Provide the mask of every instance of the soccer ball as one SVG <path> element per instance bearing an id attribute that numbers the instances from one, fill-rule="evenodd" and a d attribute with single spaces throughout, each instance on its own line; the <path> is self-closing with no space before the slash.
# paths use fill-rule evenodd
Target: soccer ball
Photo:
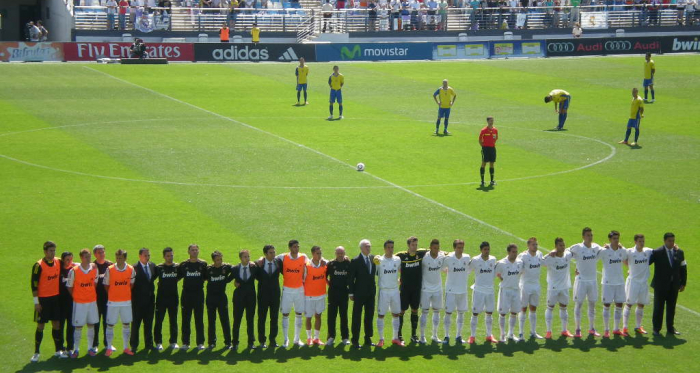
<path id="1" fill-rule="evenodd" d="M 364 163 L 358 163 L 356 167 L 357 169 L 357 171 L 364 171 L 365 167 Z"/>

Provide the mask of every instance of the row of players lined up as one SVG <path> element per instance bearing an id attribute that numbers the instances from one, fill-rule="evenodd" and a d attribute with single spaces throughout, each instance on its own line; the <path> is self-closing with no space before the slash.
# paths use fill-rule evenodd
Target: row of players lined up
<path id="1" fill-rule="evenodd" d="M 636 333 L 647 334 L 641 324 L 644 306 L 649 302 L 648 281 L 651 263 L 657 265 L 652 285 L 655 289 L 654 334 L 658 335 L 662 325 L 663 305 L 667 306 L 667 331 L 672 334 L 679 334 L 672 325 L 677 294 L 685 288 L 687 272 L 683 251 L 676 247 L 673 233 L 664 234 L 664 245 L 655 250 L 645 247 L 645 237 L 640 234 L 634 235 L 635 247 L 627 249 L 620 245 L 620 234 L 616 230 L 609 233 L 609 243 L 602 247 L 594 243 L 591 228 L 583 228 L 583 242 L 566 248 L 563 238 L 555 238 L 555 250 L 543 255 L 534 236 L 527 241 L 527 249 L 519 254 L 517 244 L 508 244 L 506 257 L 500 260 L 491 255 L 489 242 L 481 242 L 480 254 L 472 258 L 464 252 L 464 240 L 454 240 L 452 253 L 441 252 L 439 240 L 433 239 L 428 250 L 418 248 L 418 238 L 409 237 L 407 251 L 394 254 L 394 241 L 384 242 L 384 255 L 372 255 L 370 240 L 361 240 L 359 255 L 350 261 L 342 246 L 336 248 L 334 260 L 324 260 L 320 246 L 311 247 L 311 259 L 299 251 L 299 241 L 290 240 L 288 253 L 277 255 L 274 246 L 266 245 L 259 260 L 251 262 L 249 250 L 239 251 L 240 265 L 223 264 L 223 255 L 217 251 L 212 253 L 213 265 L 199 259 L 199 247 L 194 244 L 188 247 L 189 259 L 176 265 L 171 247 L 163 250 L 164 263 L 157 265 L 150 261 L 149 249 L 139 249 L 139 262 L 128 265 L 126 250 L 116 250 L 114 264 L 105 259 L 105 248 L 99 244 L 93 249 L 96 259 L 93 263 L 89 249 L 80 250 L 80 264 L 74 264 L 70 252 L 55 259 L 56 244 L 49 241 L 44 244 L 45 257 L 34 264 L 31 284 L 34 298 L 37 326 L 34 361 L 38 361 L 44 323 L 51 321 L 57 357 L 78 357 L 82 328 L 87 325 L 88 354 L 94 357 L 98 353 L 100 317 L 103 317 L 105 355 L 110 356 L 115 349 L 112 345 L 115 324 L 121 319 L 124 353 L 132 356 L 139 344 L 139 328 L 143 322 L 146 349 L 153 349 L 153 333 L 157 350 L 163 350 L 162 323 L 167 311 L 170 322 L 170 348 L 189 349 L 191 316 L 194 312 L 198 349 L 204 349 L 203 309 L 207 305 L 209 348 L 215 348 L 217 312 L 223 329 L 225 348 L 237 349 L 243 313 L 246 317 L 249 349 L 276 347 L 278 313 L 282 313 L 284 348 L 288 347 L 289 317 L 293 308 L 296 315 L 293 344 L 301 346 L 302 313 L 306 315 L 307 345 L 320 345 L 321 316 L 328 300 L 328 343 L 333 345 L 336 335 L 336 320 L 339 314 L 342 343 L 349 344 L 348 300 L 352 301 L 352 344 L 359 349 L 360 329 L 364 323 L 364 343 L 372 346 L 374 308 L 377 303 L 378 347 L 383 347 L 385 315 L 392 314 L 392 345 L 405 346 L 401 333 L 404 313 L 411 309 L 411 342 L 426 344 L 425 330 L 432 307 L 432 341 L 449 344 L 453 312 L 457 314 L 455 343 L 464 343 L 461 333 L 466 311 L 471 310 L 471 333 L 467 343 L 474 344 L 479 314 L 485 313 L 486 341 L 496 343 L 523 340 L 527 309 L 529 309 L 530 338 L 542 339 L 536 330 L 541 265 L 547 267 L 546 339 L 552 338 L 553 310 L 558 303 L 563 337 L 581 338 L 582 305 L 588 301 L 589 335 L 600 337 L 594 326 L 597 295 L 597 260 L 603 262 L 602 295 L 605 338 L 610 338 L 610 306 L 615 305 L 613 335 L 627 336 L 631 310 L 636 303 Z M 569 263 L 576 260 L 574 291 L 576 332 L 572 335 L 568 330 L 569 291 L 571 287 Z M 491 336 L 494 306 L 494 279 L 500 279 L 497 305 L 500 329 L 500 341 Z M 233 302 L 233 329 L 229 324 L 226 283 L 234 283 Z M 177 321 L 178 303 L 182 308 L 182 347 L 177 345 Z M 443 289 L 445 298 L 444 339 L 438 339 L 440 312 L 443 308 Z M 474 275 L 470 310 L 467 305 L 467 288 L 472 271 Z M 258 335 L 260 346 L 255 345 L 254 317 L 258 305 Z M 67 322 L 67 352 L 63 344 L 63 320 Z M 625 282 L 622 264 L 629 266 L 629 275 Z M 183 280 L 181 298 L 178 302 L 178 280 Z M 519 337 L 514 336 L 519 313 Z M 269 340 L 265 331 L 269 313 Z M 447 273 L 444 289 L 441 272 Z M 421 310 L 419 338 L 416 334 Z M 278 286 L 280 275 L 283 279 L 283 287 Z M 155 279 L 159 289 L 155 295 Z M 258 280 L 257 295 L 254 284 Z"/>

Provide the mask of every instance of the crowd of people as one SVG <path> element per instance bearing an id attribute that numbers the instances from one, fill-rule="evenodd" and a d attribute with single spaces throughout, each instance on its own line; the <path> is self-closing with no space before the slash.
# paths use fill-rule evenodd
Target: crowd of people
<path id="1" fill-rule="evenodd" d="M 47 41 L 49 32 L 48 31 L 43 24 L 44 21 L 38 20 L 35 22 L 30 20 L 25 26 L 25 40 L 33 42 L 40 42 Z"/>
<path id="2" fill-rule="evenodd" d="M 200 258 L 200 247 L 192 243 L 187 249 L 187 259 L 177 264 L 172 247 L 162 249 L 163 263 L 155 265 L 147 248 L 138 249 L 138 260 L 128 264 L 127 250 L 119 249 L 114 252 L 115 263 L 108 260 L 104 245 L 78 251 L 76 260 L 70 251 L 55 257 L 57 245 L 49 240 L 43 246 L 44 255 L 32 268 L 31 284 L 36 322 L 34 362 L 38 361 L 45 323 L 51 323 L 56 356 L 78 358 L 83 329 L 87 329 L 87 355 L 97 355 L 101 333 L 106 356 L 112 356 L 115 326 L 121 323 L 124 355 L 134 355 L 143 328 L 145 350 L 164 350 L 163 321 L 169 315 L 169 349 L 190 350 L 191 322 L 194 317 L 196 349 L 216 348 L 218 315 L 225 349 L 238 350 L 244 315 L 248 349 L 290 347 L 289 324 L 294 323 L 292 345 L 303 346 L 333 345 L 337 339 L 342 345 L 385 347 L 385 320 L 391 319 L 391 344 L 405 347 L 403 322 L 405 313 L 410 315 L 410 342 L 425 345 L 428 320 L 432 320 L 432 342 L 439 343 L 475 343 L 479 316 L 484 313 L 486 343 L 553 338 L 553 311 L 558 305 L 562 338 L 582 338 L 582 305 L 588 305 L 588 337 L 601 337 L 596 320 L 598 293 L 597 261 L 602 261 L 603 338 L 647 333 L 642 324 L 644 308 L 650 301 L 649 287 L 650 265 L 656 266 L 651 284 L 654 291 L 653 335 L 660 338 L 665 306 L 667 335 L 678 335 L 674 322 L 676 299 L 687 283 L 687 267 L 683 251 L 676 245 L 674 233 L 665 233 L 662 246 L 654 250 L 645 247 L 645 235 L 635 234 L 633 248 L 622 247 L 619 232 L 613 230 L 607 235 L 608 243 L 602 246 L 594 243 L 591 228 L 582 229 L 582 242 L 567 248 L 562 237 L 554 239 L 555 250 L 542 253 L 536 237 L 527 239 L 527 248 L 520 253 L 517 244 L 509 244 L 503 251 L 483 241 L 472 257 L 465 250 L 465 241 L 458 239 L 452 243 L 452 252 L 443 251 L 437 238 L 431 241 L 428 249 L 419 249 L 417 237 L 408 237 L 406 250 L 396 253 L 393 240 L 385 240 L 381 254 L 372 254 L 372 243 L 366 239 L 359 241 L 360 254 L 350 259 L 343 246 L 336 247 L 329 261 L 318 246 L 312 246 L 309 255 L 301 253 L 298 240 L 289 240 L 286 253 L 278 254 L 274 246 L 265 244 L 257 261 L 249 249 L 239 250 L 237 265 L 225 263 L 223 254 L 215 249 L 211 254 L 211 265 Z M 576 263 L 573 291 L 575 333 L 568 332 L 571 261 Z M 545 336 L 538 334 L 537 314 L 542 288 L 546 291 Z M 233 327 L 230 323 L 227 284 L 232 284 Z M 327 342 L 321 339 L 322 315 L 327 310 Z M 498 340 L 493 335 L 493 312 L 498 313 L 500 332 Z M 462 339 L 465 316 L 470 315 L 468 340 Z M 178 309 L 181 313 L 181 345 L 178 345 Z M 375 344 L 373 319 L 376 312 L 378 337 Z M 541 267 L 546 267 L 546 284 L 541 285 Z M 634 307 L 635 332 L 628 327 Z M 280 313 L 283 333 L 277 336 Z M 206 340 L 204 324 L 205 309 L 208 321 Z M 441 320 L 444 328 L 442 339 L 438 334 Z M 624 278 L 623 265 L 628 266 L 628 278 Z M 507 254 L 501 260 L 490 254 Z M 466 300 L 471 281 L 471 301 Z M 529 332 L 525 331 L 526 318 L 530 324 Z M 456 329 L 451 326 L 456 313 Z M 284 341 L 277 346 L 278 336 Z"/>
<path id="3" fill-rule="evenodd" d="M 539 13 L 543 27 L 570 27 L 581 20 L 580 13 L 584 11 L 633 11 L 638 13 L 635 23 L 641 26 L 654 26 L 660 24 L 659 10 L 675 10 L 677 14 L 676 24 L 681 25 L 694 25 L 700 17 L 696 0 L 320 0 L 319 4 L 323 18 L 323 29 L 330 31 L 339 23 L 333 20 L 340 17 L 363 18 L 369 31 L 406 30 L 445 30 L 448 16 L 455 13 L 451 8 L 457 8 L 469 16 L 471 28 L 475 30 L 487 28 L 518 29 L 527 27 L 527 17 Z M 191 8 L 192 15 L 199 17 L 222 15 L 228 18 L 229 27 L 233 27 L 238 14 L 287 8 L 301 8 L 299 0 L 288 1 L 280 0 L 158 0 L 75 0 L 76 5 L 87 6 L 102 6 L 107 14 L 107 28 L 125 30 L 145 14 L 151 15 L 162 23 L 172 15 L 172 6 Z M 77 9 L 84 11 L 103 11 L 94 9 Z"/>

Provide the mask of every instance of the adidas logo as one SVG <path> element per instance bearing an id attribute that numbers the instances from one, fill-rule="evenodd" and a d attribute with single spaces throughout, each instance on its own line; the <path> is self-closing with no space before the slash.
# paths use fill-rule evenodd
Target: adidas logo
<path id="1" fill-rule="evenodd" d="M 278 60 L 283 61 L 294 61 L 298 60 L 298 58 L 295 52 L 292 47 L 289 47 Z"/>

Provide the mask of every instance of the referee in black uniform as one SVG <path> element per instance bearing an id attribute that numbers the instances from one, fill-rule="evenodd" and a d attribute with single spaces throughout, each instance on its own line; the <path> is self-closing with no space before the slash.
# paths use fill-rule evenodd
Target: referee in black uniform
<path id="1" fill-rule="evenodd" d="M 182 316 L 182 338 L 183 344 L 180 348 L 185 350 L 189 349 L 191 330 L 191 321 L 192 315 L 194 312 L 194 317 L 196 336 L 196 342 L 199 350 L 203 350 L 205 341 L 204 330 L 204 284 L 206 273 L 207 264 L 205 261 L 198 259 L 199 251 L 199 247 L 195 244 L 191 244 L 188 248 L 189 259 L 179 264 L 179 274 L 183 281 L 181 300 Z"/>
<path id="2" fill-rule="evenodd" d="M 179 265 L 174 262 L 174 253 L 172 248 L 166 247 L 163 251 L 164 262 L 158 265 L 156 270 L 158 282 L 158 288 L 156 298 L 156 306 L 154 332 L 154 338 L 157 350 L 163 350 L 163 344 L 162 326 L 166 312 L 168 313 L 170 334 L 169 338 L 170 348 L 174 350 L 180 348 L 177 344 L 178 330 L 177 318 L 179 305 L 178 292 L 178 282 L 180 278 L 178 272 Z"/>

